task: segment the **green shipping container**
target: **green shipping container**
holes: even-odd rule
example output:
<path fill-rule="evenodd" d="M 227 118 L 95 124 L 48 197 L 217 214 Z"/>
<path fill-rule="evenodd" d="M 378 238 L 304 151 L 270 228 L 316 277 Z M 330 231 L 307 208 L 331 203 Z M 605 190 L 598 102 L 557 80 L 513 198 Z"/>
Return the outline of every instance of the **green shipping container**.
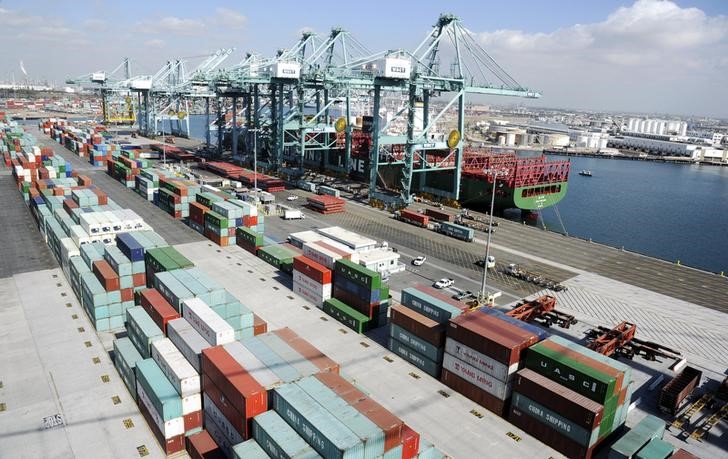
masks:
<path fill-rule="evenodd" d="M 236 227 L 236 237 L 242 239 L 249 245 L 254 245 L 255 247 L 259 247 L 264 245 L 264 238 L 263 234 L 252 230 L 246 227 Z"/>
<path fill-rule="evenodd" d="M 616 378 L 605 374 L 581 362 L 575 360 L 570 357 L 547 348 L 541 342 L 529 347 L 526 357 L 526 367 L 579 393 L 597 402 L 604 404 L 614 392 Z"/>
<path fill-rule="evenodd" d="M 363 333 L 369 330 L 371 322 L 371 319 L 363 314 L 347 305 L 339 300 L 333 298 L 325 301 L 322 309 L 329 315 L 358 333 Z"/>
<path fill-rule="evenodd" d="M 642 448 L 654 439 L 663 437 L 665 429 L 665 421 L 655 416 L 647 415 L 627 433 L 621 437 L 618 441 L 613 444 L 609 451 L 608 459 L 625 459 L 630 458 L 637 454 Z"/>
<path fill-rule="evenodd" d="M 342 276 L 351 281 L 365 287 L 370 290 L 380 289 L 382 286 L 380 274 L 377 272 L 364 267 L 347 259 L 340 259 L 335 262 L 335 273 Z"/>
<path fill-rule="evenodd" d="M 665 459 L 670 457 L 673 453 L 675 448 L 669 443 L 659 438 L 655 438 L 636 454 L 635 459 Z"/>

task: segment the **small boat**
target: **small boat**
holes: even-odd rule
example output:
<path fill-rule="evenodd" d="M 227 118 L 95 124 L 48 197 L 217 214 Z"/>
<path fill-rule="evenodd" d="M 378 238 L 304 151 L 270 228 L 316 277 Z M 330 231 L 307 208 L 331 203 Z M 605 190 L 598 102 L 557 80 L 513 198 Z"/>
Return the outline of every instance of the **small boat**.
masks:
<path fill-rule="evenodd" d="M 592 176 L 592 172 L 589 170 L 581 170 L 579 173 L 579 175 L 591 177 Z"/>

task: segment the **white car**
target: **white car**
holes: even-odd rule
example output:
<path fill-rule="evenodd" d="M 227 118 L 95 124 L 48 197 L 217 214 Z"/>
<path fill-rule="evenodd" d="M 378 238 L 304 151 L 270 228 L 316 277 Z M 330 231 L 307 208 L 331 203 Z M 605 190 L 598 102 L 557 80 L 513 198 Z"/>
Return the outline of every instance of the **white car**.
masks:
<path fill-rule="evenodd" d="M 412 260 L 412 264 L 416 266 L 420 266 L 423 265 L 426 260 L 426 257 L 422 256 L 418 256 Z"/>
<path fill-rule="evenodd" d="M 292 195 L 293 196 L 288 196 L 287 199 L 289 201 L 294 201 L 298 199 L 298 196 Z"/>
<path fill-rule="evenodd" d="M 454 285 L 454 280 L 449 278 L 443 278 L 434 283 L 433 285 L 435 288 L 442 289 L 450 287 Z"/>

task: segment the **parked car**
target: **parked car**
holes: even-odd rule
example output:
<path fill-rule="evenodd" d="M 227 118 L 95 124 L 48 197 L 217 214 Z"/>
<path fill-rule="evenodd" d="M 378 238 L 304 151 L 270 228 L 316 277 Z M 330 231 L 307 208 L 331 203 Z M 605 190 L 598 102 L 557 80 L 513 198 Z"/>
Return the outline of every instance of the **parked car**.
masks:
<path fill-rule="evenodd" d="M 473 292 L 468 290 L 469 291 L 460 291 L 452 296 L 452 298 L 457 300 L 460 301 L 464 299 L 470 298 L 475 296 Z"/>
<path fill-rule="evenodd" d="M 426 260 L 426 257 L 422 256 L 418 256 L 412 260 L 412 264 L 416 266 L 420 266 L 424 264 Z"/>
<path fill-rule="evenodd" d="M 298 196 L 294 195 L 290 196 L 289 195 L 286 199 L 289 201 L 294 201 L 298 199 Z"/>
<path fill-rule="evenodd" d="M 495 267 L 495 257 L 491 255 L 491 256 L 488 257 L 487 269 L 491 269 Z M 484 267 L 486 264 L 484 259 L 481 259 L 476 261 L 476 265 L 481 266 L 479 267 Z"/>
<path fill-rule="evenodd" d="M 442 278 L 433 284 L 434 288 L 442 289 L 450 287 L 454 285 L 454 280 L 450 278 Z"/>

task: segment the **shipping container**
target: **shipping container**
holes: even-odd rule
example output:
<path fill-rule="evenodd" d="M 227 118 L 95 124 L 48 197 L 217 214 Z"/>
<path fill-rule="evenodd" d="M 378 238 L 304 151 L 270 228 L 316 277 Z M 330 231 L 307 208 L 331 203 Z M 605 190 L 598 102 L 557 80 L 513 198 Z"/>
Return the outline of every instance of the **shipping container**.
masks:
<path fill-rule="evenodd" d="M 181 433 L 184 433 L 182 415 L 183 415 L 182 404 L 182 400 L 172 384 L 170 383 L 165 375 L 154 360 L 150 358 L 139 361 L 136 366 L 137 382 L 137 391 L 141 386 L 148 396 L 154 410 L 161 416 L 164 421 L 168 421 L 175 418 L 180 418 L 181 426 Z"/>
<path fill-rule="evenodd" d="M 511 380 L 518 369 L 518 363 L 507 365 L 502 363 L 451 338 L 447 338 L 445 344 L 445 352 L 483 372 L 505 382 Z"/>
<path fill-rule="evenodd" d="M 660 410 L 674 416 L 679 410 L 682 403 L 692 392 L 699 383 L 702 376 L 702 372 L 692 367 L 688 366 L 683 369 L 682 372 L 662 387 L 658 400 L 658 406 Z"/>
<path fill-rule="evenodd" d="M 347 259 L 340 259 L 335 262 L 335 277 L 340 276 L 364 287 L 372 291 L 382 288 L 381 275 L 377 272 L 369 269 Z"/>
<path fill-rule="evenodd" d="M 427 227 L 429 223 L 429 216 L 413 211 L 406 209 L 404 209 L 399 211 L 397 218 L 402 221 L 418 226 Z"/>
<path fill-rule="evenodd" d="M 212 438 L 224 453 L 226 458 L 234 457 L 232 447 L 243 442 L 242 438 L 237 434 L 241 441 L 237 442 L 231 441 L 225 434 L 223 430 L 214 419 L 211 413 L 212 407 L 214 404 L 210 403 L 205 405 L 205 409 L 204 413 L 205 421 L 204 426 Z"/>
<path fill-rule="evenodd" d="M 253 420 L 253 439 L 261 445 L 268 455 L 274 458 L 309 459 L 319 458 L 321 457 L 301 436 L 274 411 L 271 410 L 256 416 Z"/>
<path fill-rule="evenodd" d="M 440 347 L 444 345 L 445 341 L 445 325 L 437 322 L 425 316 L 414 310 L 400 304 L 395 304 L 389 308 L 391 323 L 396 325 L 426 341 L 436 347 Z"/>
<path fill-rule="evenodd" d="M 167 325 L 168 338 L 171 340 L 197 372 L 201 374 L 201 354 L 204 349 L 211 347 L 211 344 L 201 335 L 184 318 L 178 318 L 170 321 Z"/>
<path fill-rule="evenodd" d="M 429 359 L 423 356 L 406 345 L 391 337 L 388 339 L 388 349 L 401 357 L 405 360 L 426 373 L 435 378 L 439 378 L 442 368 L 440 363 Z"/>
<path fill-rule="evenodd" d="M 260 445 L 255 440 L 251 439 L 244 442 L 237 444 L 232 447 L 232 459 L 269 459 L 270 457 Z"/>
<path fill-rule="evenodd" d="M 182 301 L 182 315 L 211 345 L 215 346 L 225 344 L 235 340 L 234 329 L 221 317 L 216 313 L 203 301 L 198 298 L 193 298 Z"/>
<path fill-rule="evenodd" d="M 320 373 L 314 376 L 361 413 L 367 417 L 379 427 L 384 432 L 385 438 L 385 443 L 384 447 L 385 451 L 389 451 L 402 443 L 402 437 L 403 421 L 394 415 L 338 374 L 328 372 L 326 373 Z"/>
<path fill-rule="evenodd" d="M 358 437 L 349 429 L 334 417 L 310 396 L 295 384 L 288 384 L 275 389 L 273 399 L 273 409 L 324 458 L 363 458 L 364 446 Z"/>
<path fill-rule="evenodd" d="M 470 228 L 459 225 L 453 223 L 441 222 L 438 226 L 438 232 L 454 238 L 462 240 L 468 242 L 472 242 L 474 238 L 474 230 Z"/>
<path fill-rule="evenodd" d="M 152 357 L 172 384 L 179 395 L 183 397 L 188 397 L 194 394 L 199 394 L 201 390 L 201 386 L 200 377 L 198 373 L 169 339 L 165 338 L 152 343 Z"/>
<path fill-rule="evenodd" d="M 133 398 L 136 402 L 137 399 L 136 384 L 136 364 L 144 358 L 141 355 L 128 337 L 117 339 L 113 343 L 114 357 L 114 364 Z"/>
<path fill-rule="evenodd" d="M 420 313 L 425 316 L 439 323 L 443 324 L 447 323 L 450 319 L 458 316 L 462 314 L 462 310 L 450 304 L 432 296 L 415 288 L 409 287 L 401 290 L 401 304 Z"/>
<path fill-rule="evenodd" d="M 608 459 L 627 459 L 632 457 L 652 440 L 656 438 L 662 439 L 666 426 L 665 421 L 655 416 L 647 415 L 611 446 L 608 455 Z"/>
<path fill-rule="evenodd" d="M 451 320 L 447 329 L 447 337 L 465 345 L 509 367 L 520 362 L 522 354 L 527 348 L 538 341 L 538 337 L 531 333 L 507 323 L 495 317 L 483 314 L 471 313 L 462 315 Z"/>
<path fill-rule="evenodd" d="M 225 459 L 225 455 L 212 438 L 207 430 L 203 430 L 187 437 L 187 451 L 189 454 L 191 459 Z"/>
<path fill-rule="evenodd" d="M 549 409 L 542 405 L 519 393 L 514 392 L 511 403 L 511 407 L 519 410 L 542 423 L 549 426 L 561 434 L 581 445 L 588 447 L 594 446 L 599 438 L 599 429 L 598 425 L 595 429 L 587 429 L 578 425 L 573 421 L 563 416 L 558 412 Z"/>
<path fill-rule="evenodd" d="M 281 356 L 276 353 L 265 343 L 258 337 L 251 337 L 246 339 L 241 343 L 252 353 L 279 378 L 286 383 L 298 380 L 302 375 L 297 369 L 284 360 Z"/>
<path fill-rule="evenodd" d="M 328 372 L 339 373 L 339 364 L 324 354 L 317 348 L 301 337 L 288 327 L 285 327 L 271 331 L 275 334 L 317 367 L 323 372 Z"/>
<path fill-rule="evenodd" d="M 526 356 L 526 367 L 535 371 L 599 403 L 603 403 L 615 393 L 614 389 L 617 383 L 617 378 L 613 375 L 602 372 L 603 366 L 592 359 L 576 352 L 567 353 L 568 349 L 558 346 L 549 346 L 550 341 L 546 340 L 530 347 Z"/>
<path fill-rule="evenodd" d="M 371 319 L 367 316 L 349 306 L 338 299 L 332 298 L 324 301 L 323 306 L 323 311 L 343 324 L 360 334 L 363 334 L 371 328 Z"/>
<path fill-rule="evenodd" d="M 439 221 L 446 222 L 450 222 L 454 221 L 455 216 L 449 213 L 429 208 L 425 208 L 425 215 Z"/>
<path fill-rule="evenodd" d="M 224 345 L 225 350 L 264 388 L 269 392 L 284 383 L 269 367 L 262 362 L 246 347 L 240 341 L 236 341 Z"/>
<path fill-rule="evenodd" d="M 135 345 L 140 353 L 145 359 L 151 357 L 151 346 L 153 342 L 164 338 L 163 332 L 154 322 L 147 312 L 139 306 L 127 309 L 126 317 L 128 336 Z"/>
<path fill-rule="evenodd" d="M 594 451 L 598 444 L 590 447 L 586 447 L 575 442 L 557 431 L 533 418 L 527 413 L 515 408 L 511 408 L 509 412 L 508 420 L 516 426 L 543 443 L 570 458 L 579 459 L 589 459 L 593 456 Z"/>
<path fill-rule="evenodd" d="M 670 456 L 670 459 L 699 459 L 698 457 L 692 454 L 681 448 L 674 452 L 672 456 Z"/>
<path fill-rule="evenodd" d="M 315 377 L 309 376 L 298 381 L 296 385 L 303 390 L 319 404 L 357 436 L 364 445 L 364 459 L 375 459 L 384 455 L 384 432 L 373 422 L 354 408 L 341 397 Z"/>
<path fill-rule="evenodd" d="M 139 299 L 140 304 L 159 328 L 167 335 L 167 325 L 169 321 L 180 318 L 180 314 L 172 307 L 156 289 L 144 289 L 139 292 Z"/>
<path fill-rule="evenodd" d="M 510 397 L 512 387 L 511 383 L 502 381 L 493 376 L 481 371 L 449 354 L 445 354 L 442 363 L 443 368 L 499 399 L 504 400 Z"/>
<path fill-rule="evenodd" d="M 293 258 L 293 269 L 310 278 L 320 284 L 330 284 L 332 280 L 332 274 L 331 270 L 320 264 L 304 256 L 298 256 Z"/>
<path fill-rule="evenodd" d="M 656 438 L 652 440 L 633 457 L 636 459 L 666 459 L 674 456 L 672 455 L 675 449 L 671 444 L 659 438 Z"/>
<path fill-rule="evenodd" d="M 599 404 L 576 392 L 529 369 L 522 369 L 516 373 L 513 383 L 513 391 L 524 395 L 536 402 L 551 410 L 556 411 L 568 419 L 573 421 L 578 425 L 588 430 L 592 430 L 601 424 L 603 412 L 603 405 Z"/>
<path fill-rule="evenodd" d="M 139 410 L 143 416 L 157 440 L 161 448 L 165 455 L 173 455 L 184 450 L 185 444 L 185 440 L 184 433 L 174 436 L 166 438 L 163 430 L 159 426 L 159 418 L 158 413 L 152 414 L 154 408 L 149 408 L 149 405 L 142 400 L 139 404 Z M 179 423 L 179 421 L 175 421 L 174 422 Z"/>
<path fill-rule="evenodd" d="M 222 346 L 217 346 L 202 350 L 202 371 L 222 392 L 231 402 L 234 407 L 248 419 L 266 410 L 268 406 L 267 394 L 265 389 L 238 363 L 228 354 Z"/>
<path fill-rule="evenodd" d="M 423 356 L 435 362 L 441 362 L 443 358 L 444 347 L 435 347 L 430 343 L 407 331 L 395 324 L 390 324 L 390 337 L 391 337 L 406 345 Z"/>
<path fill-rule="evenodd" d="M 205 426 L 211 430 L 211 434 L 220 446 L 233 445 L 241 442 L 246 438 L 248 438 L 247 423 L 239 411 L 235 410 L 234 408 L 215 385 L 209 379 L 203 376 L 203 384 L 204 388 L 203 395 L 204 414 Z M 215 424 L 215 429 L 210 429 L 209 425 L 211 423 Z"/>

